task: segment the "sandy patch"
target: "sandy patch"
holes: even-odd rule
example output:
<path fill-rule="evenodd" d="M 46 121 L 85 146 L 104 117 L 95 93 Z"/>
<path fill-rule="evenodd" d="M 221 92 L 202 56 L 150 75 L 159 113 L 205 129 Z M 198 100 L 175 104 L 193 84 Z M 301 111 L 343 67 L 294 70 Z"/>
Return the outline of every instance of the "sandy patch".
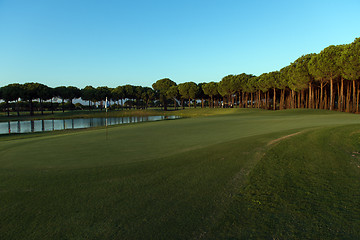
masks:
<path fill-rule="evenodd" d="M 303 132 L 304 131 L 299 131 L 301 132 L 298 132 L 284 136 L 281 137 L 273 140 L 268 143 L 267 146 L 275 144 L 283 140 L 288 138 L 299 134 Z"/>

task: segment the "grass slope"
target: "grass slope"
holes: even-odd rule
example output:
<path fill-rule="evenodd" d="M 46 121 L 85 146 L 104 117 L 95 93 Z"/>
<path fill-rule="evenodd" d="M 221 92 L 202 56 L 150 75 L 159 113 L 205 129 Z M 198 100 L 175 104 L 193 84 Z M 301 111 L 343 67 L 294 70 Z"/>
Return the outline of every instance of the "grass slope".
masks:
<path fill-rule="evenodd" d="M 358 187 L 359 172 L 356 164 L 357 158 L 346 155 L 352 162 L 350 167 L 336 162 L 343 160 L 343 155 L 328 156 L 328 141 L 332 140 L 334 152 L 340 148 L 348 154 L 355 151 L 359 133 L 348 134 L 349 129 L 360 129 L 357 125 L 350 128 L 337 128 L 330 133 L 339 133 L 344 141 L 334 141 L 340 138 L 330 134 L 327 128 L 358 123 L 360 118 L 356 115 L 323 111 L 300 110 L 279 112 L 250 110 L 233 110 L 231 114 L 109 127 L 107 141 L 105 129 L 70 131 L 62 133 L 31 134 L 20 137 L 2 136 L 0 141 L 0 233 L 6 239 L 132 239 L 245 238 L 261 238 L 299 236 L 312 236 L 323 233 L 322 228 L 312 228 L 313 222 L 321 226 L 335 226 L 338 221 L 333 221 L 331 217 L 342 211 L 337 208 L 332 210 L 331 204 L 345 203 L 349 210 L 343 213 L 340 221 L 358 223 L 358 198 L 351 199 L 343 192 L 358 194 L 354 188 Z M 316 170 L 308 170 L 308 165 L 317 169 L 330 160 L 342 173 L 332 180 L 338 190 L 329 195 L 322 187 L 326 177 L 331 178 L 331 169 L 325 167 L 320 175 Z M 291 191 L 301 196 L 307 196 L 307 206 L 315 206 L 313 210 L 303 212 Z M 304 130 L 309 131 L 269 145 L 272 140 Z M 338 236 L 352 237 L 360 234 L 346 228 Z M 311 134 L 324 141 L 308 141 Z M 201 116 L 201 110 L 195 110 L 194 116 Z M 292 160 L 297 158 L 297 164 L 291 164 Z M 312 178 L 312 185 L 305 181 Z M 341 189 L 341 184 L 349 184 Z"/>
<path fill-rule="evenodd" d="M 257 165 L 251 172 L 247 183 L 237 193 L 215 232 L 215 238 L 248 239 L 360 239 L 360 157 L 359 153 L 360 147 L 360 125 L 351 125 L 344 127 L 329 127 L 307 132 L 293 137 L 286 140 L 268 150 Z"/>

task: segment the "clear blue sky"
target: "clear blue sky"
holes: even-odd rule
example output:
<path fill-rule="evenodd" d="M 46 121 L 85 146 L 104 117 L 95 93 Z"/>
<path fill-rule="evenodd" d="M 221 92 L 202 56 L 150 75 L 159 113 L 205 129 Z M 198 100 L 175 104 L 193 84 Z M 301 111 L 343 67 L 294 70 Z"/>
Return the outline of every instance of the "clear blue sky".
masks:
<path fill-rule="evenodd" d="M 0 86 L 11 83 L 40 82 L 53 87 L 63 85 L 73 85 L 81 88 L 87 85 L 115 87 L 126 84 L 149 86 L 158 79 L 167 77 L 178 83 L 189 81 L 200 82 L 220 81 L 227 74 L 251 73 L 256 75 L 280 69 L 304 54 L 320 51 L 327 46 L 352 42 L 356 37 L 360 37 L 360 0 L 324 1 L 270 1 L 192 0 L 171 1 L 167 0 L 99 1 L 85 0 L 0 0 Z"/>

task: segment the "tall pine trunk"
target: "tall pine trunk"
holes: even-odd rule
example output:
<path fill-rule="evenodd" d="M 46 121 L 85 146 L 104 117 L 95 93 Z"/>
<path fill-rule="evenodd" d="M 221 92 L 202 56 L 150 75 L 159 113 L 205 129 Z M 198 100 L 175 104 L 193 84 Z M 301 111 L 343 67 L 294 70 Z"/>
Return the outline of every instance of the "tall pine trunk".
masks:
<path fill-rule="evenodd" d="M 51 97 L 50 102 L 51 106 L 51 110 L 52 114 L 54 114 L 53 103 L 53 99 Z"/>
<path fill-rule="evenodd" d="M 242 100 L 241 95 L 241 91 L 239 91 L 239 101 L 238 105 L 239 103 L 238 108 L 239 108 L 243 107 L 240 105 L 242 105 L 242 101 L 240 100 Z"/>
<path fill-rule="evenodd" d="M 268 107 L 268 90 L 265 94 L 265 104 L 264 109 L 266 109 L 267 111 Z"/>
<path fill-rule="evenodd" d="M 16 102 L 16 104 L 17 116 L 20 116 L 19 105 L 19 99 L 17 99 Z"/>
<path fill-rule="evenodd" d="M 337 111 L 341 111 L 340 108 L 340 84 L 341 83 L 337 82 L 337 94 L 338 98 L 337 105 Z"/>
<path fill-rule="evenodd" d="M 347 89 L 346 104 L 346 112 L 350 112 L 350 83 L 348 80 Z"/>
<path fill-rule="evenodd" d="M 344 96 L 343 92 L 344 88 L 343 90 L 344 86 L 344 82 L 343 84 L 344 80 L 342 76 L 341 78 L 341 82 L 340 93 L 340 111 L 344 111 Z"/>
<path fill-rule="evenodd" d="M 355 81 L 351 81 L 353 82 L 353 113 L 355 111 L 356 107 L 356 102 L 358 101 L 355 101 L 356 97 L 356 82 Z"/>
<path fill-rule="evenodd" d="M 167 103 L 166 98 L 163 102 L 164 107 L 164 111 L 167 111 Z M 102 111 L 102 108 L 101 109 Z"/>
<path fill-rule="evenodd" d="M 250 107 L 253 108 L 253 93 L 251 93 L 251 100 Z"/>
<path fill-rule="evenodd" d="M 333 88 L 333 79 L 331 74 L 330 81 L 330 110 L 333 110 L 334 108 L 334 103 Z"/>
<path fill-rule="evenodd" d="M 301 92 L 296 92 L 297 96 L 297 108 L 300 108 L 301 104 Z"/>
<path fill-rule="evenodd" d="M 312 84 L 313 83 L 309 82 L 309 92 L 308 96 L 309 94 L 308 98 L 309 96 L 308 104 L 308 108 L 312 108 L 312 98 L 311 100 L 312 94 Z"/>
<path fill-rule="evenodd" d="M 321 81 L 320 86 L 320 109 L 324 109 L 323 100 L 323 81 Z"/>
<path fill-rule="evenodd" d="M 245 108 L 248 108 L 248 93 L 246 93 L 245 98 Z"/>
<path fill-rule="evenodd" d="M 356 113 L 360 112 L 359 111 L 359 95 L 360 91 L 358 88 L 357 92 L 357 96 L 356 107 Z"/>
<path fill-rule="evenodd" d="M 42 99 L 40 97 L 40 103 L 41 115 L 43 115 L 43 108 Z"/>
<path fill-rule="evenodd" d="M 303 104 L 304 100 L 304 93 L 305 95 L 304 90 L 301 90 L 300 95 L 301 95 L 300 98 L 300 108 L 304 108 Z"/>
<path fill-rule="evenodd" d="M 29 102 L 30 106 L 30 116 L 33 116 L 34 115 L 33 104 L 32 100 L 31 98 Z"/>
<path fill-rule="evenodd" d="M 328 109 L 328 102 L 327 91 L 325 91 L 324 101 L 325 107 L 325 109 Z"/>
<path fill-rule="evenodd" d="M 281 89 L 280 104 L 280 110 L 283 110 L 285 98 L 285 89 Z"/>
<path fill-rule="evenodd" d="M 10 117 L 9 111 L 10 113 L 9 104 L 9 103 L 6 99 L 6 106 L 7 112 L 7 116 Z"/>
<path fill-rule="evenodd" d="M 273 110 L 276 110 L 276 90 L 277 89 L 273 88 Z"/>

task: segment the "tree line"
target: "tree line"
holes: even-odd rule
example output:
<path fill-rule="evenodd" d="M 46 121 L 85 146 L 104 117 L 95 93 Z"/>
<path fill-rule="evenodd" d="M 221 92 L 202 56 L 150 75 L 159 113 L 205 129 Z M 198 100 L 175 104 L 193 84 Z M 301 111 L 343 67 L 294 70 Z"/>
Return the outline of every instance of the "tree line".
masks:
<path fill-rule="evenodd" d="M 169 78 L 160 79 L 153 84 L 152 88 L 146 87 L 129 85 L 119 86 L 115 88 L 87 86 L 81 89 L 72 86 L 51 88 L 43 84 L 38 83 L 10 84 L 0 88 L 0 97 L 5 103 L 9 115 L 9 102 L 28 101 L 30 112 L 33 116 L 33 100 L 38 100 L 40 104 L 40 109 L 43 113 L 42 102 L 50 100 L 51 105 L 54 97 L 61 98 L 63 112 L 65 99 L 71 104 L 74 98 L 80 98 L 89 102 L 89 109 L 93 108 L 95 102 L 101 102 L 107 98 L 113 101 L 117 107 L 124 107 L 124 100 L 137 108 L 145 108 L 159 104 L 166 110 L 170 104 L 175 108 L 180 107 L 218 107 L 259 108 L 277 110 L 299 108 L 325 109 L 349 112 L 359 112 L 359 100 L 360 92 L 359 88 L 360 70 L 360 38 L 356 38 L 352 43 L 327 47 L 317 54 L 313 53 L 301 56 L 289 65 L 277 71 L 262 74 L 258 76 L 247 74 L 230 75 L 223 77 L 221 81 L 196 84 L 192 82 L 177 84 Z M 103 104 L 99 104 L 101 109 Z"/>
<path fill-rule="evenodd" d="M 96 107 L 94 103 L 101 102 L 100 107 L 101 111 L 104 106 L 103 102 L 106 98 L 110 101 L 111 100 L 119 106 L 124 106 L 123 100 L 127 100 L 127 106 L 133 106 L 139 108 L 148 108 L 150 100 L 155 100 L 155 92 L 152 88 L 146 87 L 129 85 L 119 86 L 115 88 L 109 88 L 105 86 L 95 88 L 91 86 L 87 86 L 82 89 L 72 86 L 61 86 L 52 88 L 40 83 L 33 83 L 17 84 L 19 83 L 10 84 L 0 88 L 0 99 L 4 100 L 4 105 L 9 117 L 10 107 L 11 105 L 20 116 L 20 107 L 25 105 L 20 103 L 20 100 L 29 103 L 27 108 L 30 112 L 30 116 L 34 114 L 34 100 L 38 101 L 36 104 L 43 115 L 45 103 L 51 103 L 46 105 L 48 110 L 53 111 L 60 106 L 61 110 L 64 112 L 67 105 L 69 109 L 74 108 L 73 100 L 81 98 L 83 100 L 88 102 L 88 109 L 92 109 Z M 55 97 L 61 100 L 61 104 L 60 105 L 53 101 Z"/>

